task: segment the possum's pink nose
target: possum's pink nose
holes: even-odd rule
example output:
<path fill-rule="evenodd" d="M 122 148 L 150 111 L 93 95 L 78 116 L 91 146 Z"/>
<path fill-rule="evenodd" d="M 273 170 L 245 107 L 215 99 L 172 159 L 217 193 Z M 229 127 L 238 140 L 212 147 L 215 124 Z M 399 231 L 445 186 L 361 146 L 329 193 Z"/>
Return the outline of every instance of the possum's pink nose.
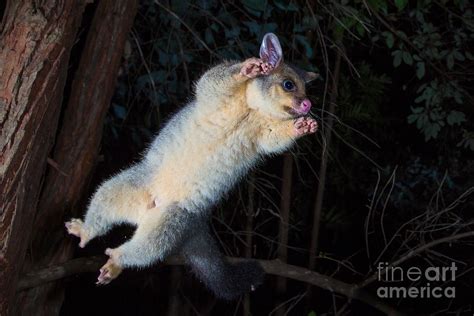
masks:
<path fill-rule="evenodd" d="M 312 105 L 310 100 L 308 99 L 304 99 L 300 104 L 299 108 L 299 112 L 301 112 L 303 114 L 307 114 L 310 110 Z"/>

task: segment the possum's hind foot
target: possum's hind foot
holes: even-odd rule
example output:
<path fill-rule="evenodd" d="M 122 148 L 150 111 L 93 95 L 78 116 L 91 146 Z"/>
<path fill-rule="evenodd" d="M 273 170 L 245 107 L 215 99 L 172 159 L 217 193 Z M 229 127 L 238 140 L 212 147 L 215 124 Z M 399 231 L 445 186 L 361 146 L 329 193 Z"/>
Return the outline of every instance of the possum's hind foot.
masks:
<path fill-rule="evenodd" d="M 99 285 L 105 285 L 109 283 L 113 280 L 118 277 L 118 275 L 122 272 L 122 268 L 115 263 L 112 259 L 109 259 L 104 266 L 100 269 L 100 273 L 97 280 L 96 284 Z"/>
<path fill-rule="evenodd" d="M 65 223 L 65 226 L 69 234 L 73 235 L 80 238 L 80 240 L 79 247 L 84 248 L 87 243 L 90 239 L 88 234 L 84 228 L 84 224 L 82 220 L 73 218 L 68 222 Z"/>
<path fill-rule="evenodd" d="M 113 250 L 109 248 L 104 253 L 110 257 L 109 259 L 104 266 L 101 267 L 99 276 L 98 277 L 96 284 L 99 285 L 105 285 L 109 283 L 113 280 L 118 277 L 118 275 L 122 272 L 123 268 L 116 263 L 116 250 Z"/>

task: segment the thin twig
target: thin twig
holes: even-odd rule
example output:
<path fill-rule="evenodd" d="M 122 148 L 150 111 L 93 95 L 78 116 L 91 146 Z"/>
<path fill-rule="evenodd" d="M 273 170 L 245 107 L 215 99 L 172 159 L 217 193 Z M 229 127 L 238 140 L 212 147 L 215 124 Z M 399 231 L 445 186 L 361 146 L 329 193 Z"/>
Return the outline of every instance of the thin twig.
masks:
<path fill-rule="evenodd" d="M 474 237 L 474 231 L 469 231 L 471 232 L 467 232 L 442 238 L 432 241 L 413 250 L 411 250 L 406 253 L 397 260 L 392 263 L 385 268 L 381 272 L 377 271 L 364 281 L 360 283 L 360 287 L 362 288 L 375 281 L 380 276 L 384 276 L 385 272 L 394 267 L 397 266 L 411 258 L 423 252 L 428 249 L 440 244 L 455 241 L 461 239 L 470 237 Z"/>
<path fill-rule="evenodd" d="M 320 181 L 319 181 L 316 192 L 316 197 L 313 214 L 313 222 L 310 245 L 310 257 L 308 266 L 310 270 L 314 269 L 316 261 L 315 259 L 318 252 L 320 222 L 322 210 L 326 177 L 328 158 L 328 154 L 329 146 L 331 142 L 332 128 L 334 121 L 334 117 L 330 116 L 328 120 L 327 129 L 323 135 L 326 139 L 327 143 L 325 148 L 323 148 L 319 172 Z M 329 113 L 335 113 L 335 103 L 337 98 L 341 59 L 341 55 L 338 51 L 334 66 L 334 74 L 331 93 Z"/>
<path fill-rule="evenodd" d="M 165 10 L 167 12 L 177 20 L 184 26 L 188 29 L 188 30 L 199 42 L 210 54 L 220 58 L 220 56 L 207 46 L 207 45 L 194 31 L 189 25 L 185 22 L 175 13 L 165 6 L 161 4 L 158 0 L 153 1 L 161 8 Z"/>

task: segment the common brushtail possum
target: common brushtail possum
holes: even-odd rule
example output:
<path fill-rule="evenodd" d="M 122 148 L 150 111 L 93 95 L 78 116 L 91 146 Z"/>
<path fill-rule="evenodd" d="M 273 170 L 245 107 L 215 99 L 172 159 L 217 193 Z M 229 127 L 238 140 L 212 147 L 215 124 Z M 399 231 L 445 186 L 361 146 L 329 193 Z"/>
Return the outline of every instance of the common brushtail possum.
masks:
<path fill-rule="evenodd" d="M 196 83 L 194 99 L 171 118 L 148 148 L 142 161 L 123 171 L 104 182 L 93 195 L 84 219 L 73 219 L 66 223 L 67 232 L 80 238 L 79 246 L 84 247 L 91 239 L 104 234 L 115 224 L 128 223 L 138 226 L 131 239 L 115 249 L 107 249 L 108 260 L 100 270 L 97 283 L 106 284 L 116 278 L 124 268 L 149 266 L 173 253 L 181 253 L 199 279 L 220 298 L 231 299 L 259 285 L 263 278 L 263 270 L 257 262 L 250 260 L 235 264 L 230 264 L 220 252 L 208 229 L 211 207 L 253 166 L 265 155 L 282 152 L 294 143 L 297 138 L 317 131 L 317 122 L 308 116 L 312 104 L 305 96 L 305 83 L 317 77 L 315 73 L 303 71 L 283 62 L 282 48 L 276 35 L 269 33 L 264 36 L 260 50 L 260 58 L 250 58 L 242 62 L 225 62 L 208 70 Z"/>

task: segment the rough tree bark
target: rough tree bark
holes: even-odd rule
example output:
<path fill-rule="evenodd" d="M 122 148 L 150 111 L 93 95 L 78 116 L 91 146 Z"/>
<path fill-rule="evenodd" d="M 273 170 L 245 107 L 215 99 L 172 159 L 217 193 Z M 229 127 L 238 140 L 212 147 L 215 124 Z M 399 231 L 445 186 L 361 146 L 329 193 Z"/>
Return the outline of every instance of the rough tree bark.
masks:
<path fill-rule="evenodd" d="M 76 241 L 65 236 L 64 220 L 80 212 L 79 208 L 83 205 L 82 201 L 97 158 L 102 132 L 102 126 L 114 89 L 124 47 L 134 18 L 137 5 L 137 0 L 120 1 L 110 0 L 102 0 L 97 3 L 83 49 L 80 53 L 80 60 L 78 68 L 74 73 L 69 99 L 65 106 L 52 155 L 50 160 L 51 164 L 48 168 L 39 202 L 27 259 L 26 270 L 63 262 L 72 257 Z M 53 283 L 21 293 L 18 298 L 18 315 L 58 315 L 62 303 L 64 291 L 61 285 Z"/>
<path fill-rule="evenodd" d="M 68 67 L 69 56 L 84 9 L 86 1 L 69 1 L 47 0 L 42 1 L 39 7 L 35 1 L 16 1 L 7 1 L 0 36 L 0 128 L 1 132 L 0 145 L 1 150 L 0 185 L 0 315 L 7 315 L 11 310 L 17 279 L 23 263 L 26 246 L 29 239 L 44 174 L 47 167 L 47 157 L 53 144 L 59 116 Z"/>

